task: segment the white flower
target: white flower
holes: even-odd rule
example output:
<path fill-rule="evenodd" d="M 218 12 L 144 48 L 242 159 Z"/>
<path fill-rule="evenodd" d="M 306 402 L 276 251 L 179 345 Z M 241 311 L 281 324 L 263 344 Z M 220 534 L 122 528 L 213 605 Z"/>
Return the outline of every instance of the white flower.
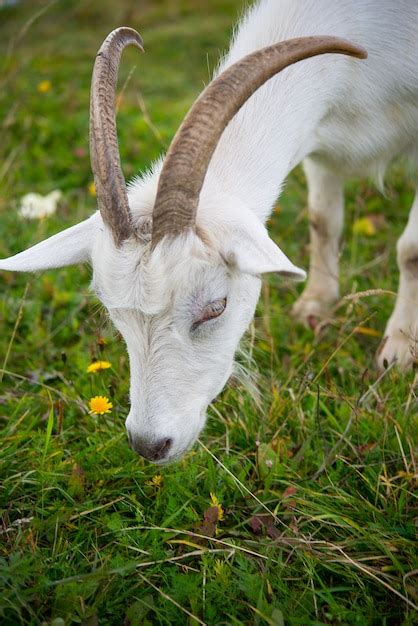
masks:
<path fill-rule="evenodd" d="M 26 194 L 21 200 L 19 211 L 19 216 L 30 219 L 40 219 L 54 214 L 56 211 L 58 203 L 62 196 L 62 192 L 59 190 L 55 190 L 45 196 L 35 193 Z"/>

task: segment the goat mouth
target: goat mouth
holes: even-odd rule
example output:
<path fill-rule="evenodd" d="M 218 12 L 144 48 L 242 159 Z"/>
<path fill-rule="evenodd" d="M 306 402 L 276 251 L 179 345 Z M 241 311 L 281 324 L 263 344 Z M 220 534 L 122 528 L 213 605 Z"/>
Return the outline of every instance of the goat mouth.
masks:
<path fill-rule="evenodd" d="M 183 450 L 171 455 L 172 456 L 165 457 L 160 459 L 150 460 L 149 462 L 154 465 L 159 466 L 165 466 L 173 464 L 180 460 L 187 453 L 191 446 L 189 446 Z"/>

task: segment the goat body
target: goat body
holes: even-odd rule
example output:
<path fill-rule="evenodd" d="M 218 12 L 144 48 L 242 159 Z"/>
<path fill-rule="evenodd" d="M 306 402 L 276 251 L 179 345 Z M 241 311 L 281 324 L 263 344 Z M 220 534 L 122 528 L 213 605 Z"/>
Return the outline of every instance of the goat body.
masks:
<path fill-rule="evenodd" d="M 218 67 L 218 75 L 247 54 L 282 40 L 314 35 L 338 36 L 364 46 L 369 54 L 366 61 L 328 54 L 311 58 L 286 69 L 259 88 L 240 109 L 225 130 L 214 152 L 201 190 L 195 231 L 162 240 L 153 251 L 150 246 L 151 219 L 162 165 L 162 159 L 148 173 L 129 183 L 128 198 L 136 235 L 118 248 L 99 214 L 1 263 L 0 269 L 31 271 L 86 261 L 93 262 L 93 287 L 126 341 L 131 367 L 131 408 L 126 424 L 133 447 L 157 463 L 178 458 L 195 440 L 204 425 L 207 407 L 229 378 L 238 341 L 252 319 L 259 294 L 261 274 L 272 271 L 302 279 L 305 272 L 294 266 L 267 234 L 264 224 L 289 172 L 303 160 L 308 182 L 312 246 L 310 276 L 304 292 L 294 307 L 294 314 L 305 323 L 325 315 L 338 297 L 338 245 L 343 223 L 343 185 L 348 176 L 370 174 L 381 184 L 386 166 L 395 156 L 408 156 L 416 172 L 418 155 L 418 4 L 413 0 L 260 0 L 248 10 L 236 31 L 229 51 Z M 414 363 L 418 318 L 418 202 L 416 198 L 407 227 L 398 244 L 400 279 L 398 298 L 378 358 L 380 366 L 395 360 L 405 369 Z"/>

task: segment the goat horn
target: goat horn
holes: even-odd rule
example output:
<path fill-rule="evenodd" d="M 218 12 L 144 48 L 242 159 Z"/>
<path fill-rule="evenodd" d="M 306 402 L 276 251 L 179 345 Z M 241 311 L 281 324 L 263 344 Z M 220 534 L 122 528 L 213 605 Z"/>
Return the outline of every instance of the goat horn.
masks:
<path fill-rule="evenodd" d="M 111 230 L 116 245 L 118 246 L 132 234 L 131 216 L 129 207 L 125 181 L 121 168 L 115 118 L 115 95 L 118 72 L 122 52 L 127 45 L 134 45 L 143 51 L 143 44 L 141 36 L 134 29 L 122 27 L 111 32 L 103 43 L 96 57 L 93 71 L 90 106 L 90 155 L 98 203 L 103 220 Z"/>
<path fill-rule="evenodd" d="M 232 118 L 253 93 L 269 79 L 288 66 L 298 61 L 326 53 L 346 54 L 358 58 L 367 58 L 367 53 L 364 49 L 345 40 L 333 37 L 304 37 L 283 42 L 259 50 L 245 57 L 224 71 L 207 87 L 193 105 L 176 134 L 169 148 L 160 176 L 153 213 L 152 248 L 166 235 L 174 236 L 194 227 L 199 197 L 209 163 L 224 130 Z"/>

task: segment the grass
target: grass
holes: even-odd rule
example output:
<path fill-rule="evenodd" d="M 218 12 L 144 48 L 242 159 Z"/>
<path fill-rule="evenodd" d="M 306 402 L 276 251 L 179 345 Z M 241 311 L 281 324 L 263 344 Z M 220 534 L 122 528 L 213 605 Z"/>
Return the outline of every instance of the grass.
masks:
<path fill-rule="evenodd" d="M 208 425 L 199 444 L 179 463 L 160 470 L 138 459 L 128 447 L 123 425 L 127 410 L 129 375 L 125 348 L 88 291 L 90 270 L 84 266 L 32 276 L 0 274 L 1 453 L 0 620 L 3 625 L 29 624 L 138 625 L 162 624 L 413 625 L 417 599 L 413 506 L 414 474 L 413 442 L 417 413 L 415 376 L 391 369 L 381 378 L 375 369 L 373 357 L 393 304 L 397 280 L 395 246 L 413 199 L 413 186 L 401 164 L 390 171 L 384 197 L 367 181 L 351 183 L 347 189 L 347 220 L 342 253 L 343 293 L 382 290 L 342 301 L 333 323 L 317 333 L 295 326 L 288 315 L 298 289 L 273 277 L 264 285 L 256 319 L 245 342 L 252 359 L 241 364 L 258 374 L 259 400 L 244 383 L 233 382 L 211 408 Z M 63 0 L 48 4 L 33 2 L 0 11 L 0 185 L 0 256 L 6 256 L 89 215 L 96 205 L 88 190 L 91 180 L 87 142 L 89 85 L 92 62 L 100 41 L 114 27 L 124 22 L 138 28 L 145 38 L 146 56 L 128 50 L 123 62 L 121 84 L 125 86 L 118 119 L 122 158 L 127 178 L 143 168 L 164 149 L 225 46 L 240 0 L 171 0 L 107 3 Z M 299 169 L 291 177 L 270 226 L 290 257 L 305 267 L 308 262 L 305 182 Z M 20 197 L 31 191 L 47 193 L 57 187 L 65 194 L 57 216 L 38 223 L 21 221 L 15 212 Z M 379 230 L 372 238 L 353 233 L 352 223 L 359 215 L 379 215 Z M 98 418 L 88 414 L 88 399 L 95 395 L 109 395 L 114 405 L 112 413 Z M 85 371 L 94 357 L 109 360 L 113 368 L 94 374 Z M 38 84 L 50 80 L 50 89 L 40 94 Z"/>

